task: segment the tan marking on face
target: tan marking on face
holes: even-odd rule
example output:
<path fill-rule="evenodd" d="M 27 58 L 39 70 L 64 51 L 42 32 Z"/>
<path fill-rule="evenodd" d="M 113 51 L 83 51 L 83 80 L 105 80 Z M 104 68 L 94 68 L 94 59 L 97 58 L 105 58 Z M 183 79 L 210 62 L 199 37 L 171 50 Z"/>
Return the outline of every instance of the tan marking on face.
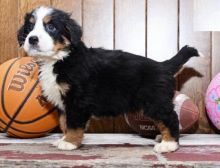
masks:
<path fill-rule="evenodd" d="M 73 144 L 77 146 L 77 147 L 81 146 L 81 144 L 84 134 L 84 129 L 80 128 L 75 130 L 73 129 L 68 129 L 67 127 L 66 131 L 67 130 L 65 135 L 65 139 L 64 140 Z"/>
<path fill-rule="evenodd" d="M 59 51 L 64 49 L 65 47 L 66 49 L 66 44 L 64 43 L 56 42 L 54 45 L 53 51 Z"/>
<path fill-rule="evenodd" d="M 60 127 L 60 128 L 65 135 L 66 133 L 66 127 L 67 129 L 66 122 L 66 115 L 65 114 L 61 114 L 59 119 Z"/>
<path fill-rule="evenodd" d="M 31 16 L 29 20 L 29 22 L 34 24 L 36 21 L 34 17 L 35 16 Z"/>
<path fill-rule="evenodd" d="M 62 36 L 64 38 L 64 42 L 62 43 L 61 43 L 57 41 L 54 43 L 54 46 L 53 51 L 65 50 L 64 49 L 68 46 L 69 46 L 70 42 L 66 37 Z"/>
<path fill-rule="evenodd" d="M 46 24 L 50 22 L 51 21 L 51 17 L 52 16 L 48 15 L 43 18 L 43 22 Z"/>
<path fill-rule="evenodd" d="M 171 136 L 169 128 L 164 125 L 163 122 L 158 122 L 157 124 L 158 128 L 160 131 L 162 136 L 162 140 L 167 141 L 175 141 L 175 138 Z"/>

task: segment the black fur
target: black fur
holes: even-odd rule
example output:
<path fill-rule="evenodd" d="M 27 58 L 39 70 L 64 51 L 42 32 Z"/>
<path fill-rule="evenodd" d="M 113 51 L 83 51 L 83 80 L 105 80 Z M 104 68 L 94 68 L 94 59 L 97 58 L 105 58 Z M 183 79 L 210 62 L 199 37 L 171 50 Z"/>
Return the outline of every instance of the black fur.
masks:
<path fill-rule="evenodd" d="M 79 43 L 78 50 L 72 53 L 62 61 L 58 61 L 54 66 L 54 73 L 57 74 L 57 82 L 60 83 L 66 82 L 71 85 L 69 92 L 63 98 L 66 107 L 67 125 L 70 128 L 74 128 L 85 127 L 86 123 L 93 114 L 98 117 L 109 116 L 116 116 L 123 113 L 134 112 L 144 110 L 144 114 L 150 117 L 156 121 L 162 121 L 170 130 L 173 137 L 177 140 L 179 135 L 178 119 L 173 107 L 172 99 L 174 95 L 175 85 L 174 74 L 176 69 L 177 72 L 176 63 L 180 69 L 182 64 L 186 62 L 186 57 L 199 56 L 195 49 L 186 46 L 180 50 L 178 54 L 170 60 L 160 63 L 147 58 L 124 52 L 115 50 L 115 51 L 100 49 L 94 49 L 85 47 L 83 43 Z"/>
<path fill-rule="evenodd" d="M 31 13 L 27 13 L 25 16 L 24 21 L 24 25 L 19 29 L 17 33 L 17 37 L 19 44 L 19 46 L 22 46 L 23 45 L 26 38 L 28 34 L 31 30 L 33 30 L 34 25 L 31 23 L 29 21 L 32 15 Z"/>
<path fill-rule="evenodd" d="M 81 40 L 82 32 L 81 28 L 74 20 L 70 18 L 70 15 L 60 10 L 56 9 L 55 9 L 53 13 L 51 15 L 52 19 L 51 20 L 48 24 L 53 24 L 56 28 L 56 32 L 52 33 L 48 33 L 54 38 L 55 41 L 63 42 L 63 37 L 65 37 L 69 40 L 73 48 L 73 45 L 77 45 L 80 41 Z"/>
<path fill-rule="evenodd" d="M 52 16 L 53 18 L 51 22 L 56 26 L 57 30 L 56 34 L 51 34 L 56 40 L 64 36 L 71 42 L 69 56 L 55 63 L 53 72 L 57 75 L 57 83 L 66 83 L 70 85 L 69 91 L 62 97 L 65 107 L 65 111 L 67 123 L 67 127 L 72 129 L 85 128 L 87 122 L 91 116 L 102 117 L 116 116 L 124 113 L 135 112 L 143 110 L 145 115 L 156 121 L 161 122 L 169 129 L 172 136 L 178 141 L 179 135 L 179 123 L 172 101 L 174 95 L 175 83 L 174 75 L 189 58 L 193 56 L 198 56 L 197 50 L 187 46 L 183 47 L 174 57 L 169 60 L 163 62 L 159 62 L 140 56 L 118 50 L 108 50 L 97 48 L 87 48 L 81 40 L 82 33 L 80 28 L 75 21 L 70 18 L 68 14 L 56 9 Z M 24 41 L 18 38 L 20 45 Z M 22 28 L 21 32 L 26 29 Z"/>

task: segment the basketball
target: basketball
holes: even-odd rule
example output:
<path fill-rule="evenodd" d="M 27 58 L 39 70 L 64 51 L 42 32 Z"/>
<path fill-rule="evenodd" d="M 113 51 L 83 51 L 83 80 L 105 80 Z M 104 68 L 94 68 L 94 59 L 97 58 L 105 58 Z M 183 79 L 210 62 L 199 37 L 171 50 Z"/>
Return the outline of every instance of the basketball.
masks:
<path fill-rule="evenodd" d="M 58 114 L 54 107 L 49 103 L 46 100 L 42 95 L 41 88 L 38 79 L 38 67 L 34 59 L 30 57 L 24 57 L 12 59 L 0 65 L 0 104 L 0 132 L 4 132 L 13 137 L 20 138 L 31 138 L 40 137 L 45 135 L 57 127 L 58 123 Z"/>

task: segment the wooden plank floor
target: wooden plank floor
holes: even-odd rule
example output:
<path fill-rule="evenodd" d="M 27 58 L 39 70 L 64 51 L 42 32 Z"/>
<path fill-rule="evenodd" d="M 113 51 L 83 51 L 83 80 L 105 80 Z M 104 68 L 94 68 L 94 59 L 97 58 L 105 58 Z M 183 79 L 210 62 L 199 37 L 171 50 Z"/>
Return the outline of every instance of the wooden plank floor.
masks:
<path fill-rule="evenodd" d="M 0 167 L 68 167 L 82 167 L 80 168 L 92 167 L 165 167 L 220 167 L 220 135 L 207 135 L 202 134 L 186 135 L 182 135 L 180 141 L 181 146 L 179 150 L 175 152 L 166 154 L 158 154 L 153 152 L 153 145 L 155 144 L 154 140 L 139 137 L 138 135 L 126 134 L 86 134 L 81 148 L 74 151 L 61 151 L 50 145 L 50 144 L 62 136 L 59 134 L 54 134 L 43 138 L 33 139 L 28 139 L 20 140 L 6 137 L 5 134 L 0 134 Z"/>

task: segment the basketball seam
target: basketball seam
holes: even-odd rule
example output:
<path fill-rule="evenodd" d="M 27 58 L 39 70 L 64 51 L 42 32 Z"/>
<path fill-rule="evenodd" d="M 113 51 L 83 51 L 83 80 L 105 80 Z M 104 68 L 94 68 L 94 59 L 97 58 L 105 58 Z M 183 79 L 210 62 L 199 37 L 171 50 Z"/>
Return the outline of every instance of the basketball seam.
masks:
<path fill-rule="evenodd" d="M 45 131 L 37 132 L 30 132 L 17 129 L 18 128 L 10 127 L 10 129 L 11 129 L 21 133 L 32 134 L 40 134 L 49 132 L 55 129 L 57 126 L 54 127 L 49 129 Z M 0 119 L 0 122 L 4 124 L 5 125 L 7 125 L 4 121 Z"/>
<path fill-rule="evenodd" d="M 14 120 L 15 123 L 24 124 L 29 124 L 36 121 L 40 120 L 50 114 L 54 112 L 56 108 L 55 107 L 49 110 L 48 111 L 48 112 L 32 120 L 26 121 L 22 121 Z"/>
<path fill-rule="evenodd" d="M 14 123 L 23 124 L 29 124 L 36 121 L 41 120 L 41 119 L 55 111 L 56 108 L 55 107 L 49 110 L 48 111 L 48 112 L 34 119 L 26 121 L 19 121 L 14 119 L 13 123 L 14 121 Z"/>
<path fill-rule="evenodd" d="M 8 133 L 17 138 L 22 138 L 14 134 L 9 131 L 8 132 Z M 5 129 L 4 128 L 0 126 L 1 129 Z"/>
<path fill-rule="evenodd" d="M 14 60 L 11 64 L 7 70 L 3 79 L 2 85 L 1 100 L 2 108 L 4 113 L 5 113 L 6 117 L 10 116 L 6 113 L 8 112 L 5 112 L 4 108 L 4 100 L 3 102 L 4 97 L 3 90 L 4 92 L 5 83 L 7 76 L 12 67 L 15 63 L 16 62 L 21 58 L 18 58 Z M 1 131 L 5 132 L 5 130 L 7 127 L 6 125 L 6 128 L 5 128 Z"/>
<path fill-rule="evenodd" d="M 39 82 L 38 80 L 37 80 L 33 87 L 32 87 L 30 91 L 25 98 L 16 111 L 10 121 L 7 126 L 3 131 L 6 132 L 7 132 L 7 131 L 14 121 L 16 117 L 17 117 L 20 112 L 20 111 L 23 107 L 26 102 L 31 95 L 34 90 Z M 5 90 L 1 91 L 4 92 L 4 91 Z"/>

